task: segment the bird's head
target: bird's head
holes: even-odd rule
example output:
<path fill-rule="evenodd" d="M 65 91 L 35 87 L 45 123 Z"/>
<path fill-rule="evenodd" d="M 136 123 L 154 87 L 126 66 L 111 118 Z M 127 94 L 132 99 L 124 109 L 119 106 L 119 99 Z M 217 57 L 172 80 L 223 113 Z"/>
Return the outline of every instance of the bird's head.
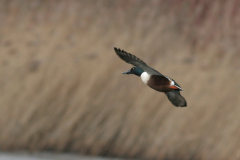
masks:
<path fill-rule="evenodd" d="M 141 68 L 135 67 L 134 67 L 129 70 L 125 72 L 122 73 L 125 74 L 134 74 L 138 76 L 142 76 L 140 75 L 144 72 Z"/>

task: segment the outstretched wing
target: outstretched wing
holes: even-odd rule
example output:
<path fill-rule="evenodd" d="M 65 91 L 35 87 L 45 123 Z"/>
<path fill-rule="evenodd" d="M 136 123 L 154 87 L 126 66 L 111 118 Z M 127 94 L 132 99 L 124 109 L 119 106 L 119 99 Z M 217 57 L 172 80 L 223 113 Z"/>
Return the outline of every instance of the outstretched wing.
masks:
<path fill-rule="evenodd" d="M 162 74 L 150 67 L 144 62 L 142 60 L 135 56 L 131 54 L 126 52 L 123 50 L 116 48 L 114 48 L 115 51 L 120 58 L 126 62 L 142 69 L 152 75 L 162 75 Z"/>
<path fill-rule="evenodd" d="M 165 93 L 167 96 L 170 102 L 177 107 L 179 106 L 182 107 L 186 107 L 187 105 L 187 103 L 184 97 L 182 97 L 179 91 L 175 90 L 169 92 L 165 92 Z"/>

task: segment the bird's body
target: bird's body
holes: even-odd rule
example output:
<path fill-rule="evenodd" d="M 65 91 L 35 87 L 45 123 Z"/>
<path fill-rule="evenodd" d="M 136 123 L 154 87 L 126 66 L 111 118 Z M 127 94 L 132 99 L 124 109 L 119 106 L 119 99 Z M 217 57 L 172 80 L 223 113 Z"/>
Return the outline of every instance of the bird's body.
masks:
<path fill-rule="evenodd" d="M 151 75 L 146 72 L 143 72 L 140 77 L 141 77 L 142 81 L 147 85 L 153 89 L 160 92 L 165 92 L 173 90 L 173 89 L 169 87 L 171 82 L 172 81 L 170 81 L 166 78 L 162 76 L 155 75 Z"/>
<path fill-rule="evenodd" d="M 126 62 L 136 66 L 125 72 L 122 73 L 125 74 L 134 74 L 140 77 L 141 77 L 142 81 L 151 88 L 155 90 L 160 92 L 164 92 L 173 105 L 178 106 L 184 107 L 188 105 L 185 99 L 181 96 L 180 91 L 184 91 L 183 90 L 174 80 L 169 77 L 163 75 L 154 69 L 150 67 L 144 62 L 140 59 L 133 55 L 122 50 L 115 48 L 114 49 L 115 51 L 120 58 Z"/>
<path fill-rule="evenodd" d="M 148 84 L 149 78 L 150 80 L 151 74 L 150 76 L 147 72 L 143 72 L 140 77 L 141 77 L 142 81 L 146 84 Z"/>

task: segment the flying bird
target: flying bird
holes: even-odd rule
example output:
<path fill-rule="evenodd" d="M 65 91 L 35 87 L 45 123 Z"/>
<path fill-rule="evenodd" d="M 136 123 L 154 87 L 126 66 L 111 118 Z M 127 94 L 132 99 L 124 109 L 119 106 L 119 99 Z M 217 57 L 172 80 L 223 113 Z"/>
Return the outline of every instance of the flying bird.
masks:
<path fill-rule="evenodd" d="M 186 107 L 187 105 L 185 98 L 181 96 L 180 91 L 183 91 L 183 89 L 171 78 L 163 75 L 154 69 L 148 66 L 147 64 L 137 57 L 120 49 L 116 48 L 114 48 L 115 51 L 120 58 L 126 62 L 136 67 L 132 67 L 129 71 L 123 72 L 123 74 L 133 74 L 137 76 L 141 77 L 142 81 L 151 88 L 157 91 L 165 93 L 171 103 L 177 107 Z"/>

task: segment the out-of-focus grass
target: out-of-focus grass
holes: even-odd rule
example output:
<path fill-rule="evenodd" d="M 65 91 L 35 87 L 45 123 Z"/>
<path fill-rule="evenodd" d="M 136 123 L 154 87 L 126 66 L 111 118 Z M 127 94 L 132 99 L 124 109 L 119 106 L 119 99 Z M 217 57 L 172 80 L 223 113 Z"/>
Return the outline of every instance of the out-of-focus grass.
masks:
<path fill-rule="evenodd" d="M 240 79 L 239 30 L 240 14 L 238 8 L 239 2 L 234 0 L 224 1 L 200 1 L 196 2 L 184 0 L 176 1 L 110 1 L 77 1 L 73 0 L 65 1 L 18 1 L 0 1 L 0 134 L 0 149 L 5 150 L 19 149 L 42 150 L 75 151 L 87 154 L 93 154 L 124 157 L 154 159 L 238 159 L 240 155 L 239 137 L 240 127 L 238 120 L 240 112 L 239 100 Z M 188 100 L 188 108 L 175 108 L 167 99 L 165 95 L 152 90 L 144 85 L 138 77 L 121 75 L 121 72 L 132 67 L 120 60 L 114 52 L 113 47 L 119 47 L 141 58 L 148 64 L 162 73 L 175 79 L 185 91 L 181 94 Z"/>

